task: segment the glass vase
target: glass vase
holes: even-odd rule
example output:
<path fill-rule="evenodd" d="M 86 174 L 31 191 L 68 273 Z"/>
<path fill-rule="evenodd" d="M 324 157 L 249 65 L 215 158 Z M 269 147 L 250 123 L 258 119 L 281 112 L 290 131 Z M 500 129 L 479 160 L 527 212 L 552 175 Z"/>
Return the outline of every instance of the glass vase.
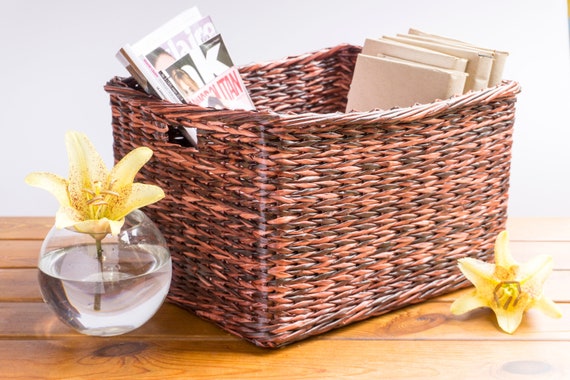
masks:
<path fill-rule="evenodd" d="M 172 271 L 171 258 L 164 237 L 154 223 L 141 210 L 135 210 L 125 217 L 125 222 L 119 234 L 115 237 L 109 234 L 98 243 L 90 234 L 52 227 L 42 245 L 38 265 L 39 271 L 38 278 L 43 299 L 63 322 L 83 334 L 99 336 L 109 336 L 123 334 L 138 328 L 150 319 L 163 303 L 169 289 Z"/>

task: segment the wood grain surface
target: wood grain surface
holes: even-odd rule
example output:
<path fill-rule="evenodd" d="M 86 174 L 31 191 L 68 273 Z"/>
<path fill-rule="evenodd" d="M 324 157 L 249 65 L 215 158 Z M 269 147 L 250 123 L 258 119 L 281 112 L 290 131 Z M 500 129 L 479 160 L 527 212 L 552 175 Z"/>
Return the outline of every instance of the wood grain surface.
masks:
<path fill-rule="evenodd" d="M 552 319 L 535 310 L 528 311 L 518 331 L 511 335 L 503 333 L 497 326 L 494 316 L 489 310 L 479 309 L 462 316 L 452 316 L 448 307 L 464 290 L 357 323 L 278 349 L 258 348 L 167 302 L 148 323 L 133 332 L 121 336 L 100 338 L 80 335 L 59 321 L 41 299 L 36 278 L 37 257 L 43 238 L 53 222 L 52 218 L 0 217 L 0 379 L 121 379 L 125 378 L 150 379 L 421 379 L 563 379 L 570 375 L 570 218 L 509 219 L 512 252 L 516 259 L 523 262 L 540 252 L 554 256 L 555 269 L 545 286 L 545 293 L 558 303 L 564 314 L 561 319 Z"/>

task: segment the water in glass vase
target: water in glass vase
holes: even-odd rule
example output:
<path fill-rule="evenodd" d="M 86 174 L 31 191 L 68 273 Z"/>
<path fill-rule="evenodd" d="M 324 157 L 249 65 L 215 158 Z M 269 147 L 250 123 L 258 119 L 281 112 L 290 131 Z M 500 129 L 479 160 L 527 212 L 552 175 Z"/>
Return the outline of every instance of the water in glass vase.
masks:
<path fill-rule="evenodd" d="M 137 244 L 119 248 L 118 244 L 102 244 L 104 260 L 97 260 L 97 250 L 95 244 L 85 244 L 72 246 L 48 252 L 41 256 L 39 263 L 39 280 L 43 298 L 64 322 L 84 334 L 102 336 L 119 335 L 138 328 L 154 315 L 163 302 L 168 292 L 171 276 L 171 259 L 167 249 L 159 245 Z"/>

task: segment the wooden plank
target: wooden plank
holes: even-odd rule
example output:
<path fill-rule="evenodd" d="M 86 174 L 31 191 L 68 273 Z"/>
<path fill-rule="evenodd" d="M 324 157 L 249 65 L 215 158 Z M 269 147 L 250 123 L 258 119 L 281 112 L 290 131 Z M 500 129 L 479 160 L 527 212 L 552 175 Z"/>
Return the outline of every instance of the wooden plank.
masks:
<path fill-rule="evenodd" d="M 0 269 L 0 302 L 13 302 L 18 301 L 25 302 L 36 301 L 41 299 L 37 277 L 37 268 L 18 268 L 16 269 Z M 570 302 L 570 271 L 562 270 L 556 270 L 551 273 L 544 286 L 544 292 L 550 298 L 558 302 Z M 439 299 L 445 301 L 449 301 L 451 297 L 456 298 L 456 294 L 452 293 L 448 295 L 441 296 Z"/>
<path fill-rule="evenodd" d="M 42 244 L 42 240 L 0 240 L 0 268 L 22 268 L 26 267 L 30 268 L 38 266 L 37 265 L 40 249 Z"/>
<path fill-rule="evenodd" d="M 510 239 L 514 241 L 570 241 L 570 218 L 510 218 L 507 223 L 507 227 Z"/>
<path fill-rule="evenodd" d="M 53 225 L 54 221 L 54 217 L 0 217 L 0 240 L 6 240 L 4 239 L 13 240 L 26 239 L 35 240 L 43 240 L 49 230 Z"/>
<path fill-rule="evenodd" d="M 428 378 L 433 379 L 497 378 L 504 379 L 522 378 L 529 379 L 561 378 L 570 372 L 568 357 L 570 342 L 538 342 L 534 343 L 479 341 L 473 342 L 451 341 L 387 341 L 373 340 L 345 341 L 335 346 L 329 341 L 315 339 L 277 350 L 263 350 L 241 342 L 212 341 L 190 342 L 183 340 L 131 340 L 123 337 L 119 339 L 108 338 L 96 339 L 29 341 L 4 341 L 0 347 L 0 365 L 5 379 L 35 378 L 54 379 L 68 378 L 97 379 L 105 378 L 170 379 L 188 378 L 195 379 L 262 379 L 276 378 L 299 379 L 372 379 Z"/>
<path fill-rule="evenodd" d="M 529 260 L 533 257 L 540 254 L 548 254 L 552 256 L 557 269 L 570 269 L 570 241 L 558 242 L 513 241 L 510 241 L 510 247 L 513 255 L 518 262 L 525 262 Z M 38 257 L 42 242 L 41 240 L 0 240 L 0 268 L 17 267 L 35 267 L 37 264 Z"/>
<path fill-rule="evenodd" d="M 41 300 L 41 295 L 37 278 L 37 269 L 26 269 L 0 269 L 0 302 L 32 302 Z"/>
<path fill-rule="evenodd" d="M 27 339 L 66 338 L 80 339 L 84 336 L 61 322 L 45 303 L 41 302 L 32 303 L 24 302 L 16 303 L 0 303 L 0 318 L 3 322 L 0 326 L 0 339 Z M 219 340 L 237 340 L 241 339 L 224 331 L 213 324 L 198 317 L 170 303 L 164 303 L 157 313 L 145 324 L 138 329 L 123 336 L 140 338 L 163 337 L 161 338 L 200 340 L 206 339 Z"/>
<path fill-rule="evenodd" d="M 531 310 L 526 313 L 522 323 L 513 335 L 506 334 L 498 328 L 494 314 L 489 309 L 480 309 L 461 316 L 453 316 L 449 310 L 450 304 L 441 302 L 425 302 L 390 313 L 346 326 L 330 332 L 319 335 L 319 339 L 330 340 L 462 340 L 468 341 L 485 340 L 504 341 L 511 340 L 520 341 L 563 340 L 570 341 L 570 303 L 559 304 L 564 316 L 559 319 L 550 318 L 537 310 Z M 83 337 L 58 319 L 45 303 L 0 303 L 0 320 L 4 321 L 0 326 L 0 339 L 21 339 L 72 338 L 76 339 Z M 233 341 L 241 339 L 226 332 L 214 325 L 170 303 L 165 303 L 153 318 L 140 328 L 126 335 L 130 339 L 161 339 L 218 340 Z"/>
<path fill-rule="evenodd" d="M 511 251 L 516 260 L 523 263 L 540 254 L 548 254 L 553 257 L 555 268 L 560 269 L 570 270 L 570 241 L 564 242 L 537 242 L 531 241 L 527 242 L 513 241 L 510 244 Z M 11 268 L 36 267 L 39 253 L 41 247 L 42 241 L 38 240 L 0 240 L 0 268 Z"/>
<path fill-rule="evenodd" d="M 534 257 L 541 254 L 547 254 L 552 256 L 554 263 L 554 268 L 559 269 L 570 270 L 570 241 L 556 242 L 512 241 L 511 240 L 510 245 L 511 252 L 516 261 L 523 263 L 529 261 Z"/>
<path fill-rule="evenodd" d="M 507 334 L 498 327 L 494 313 L 489 309 L 478 309 L 460 316 L 451 315 L 449 303 L 427 301 L 420 304 L 407 307 L 391 313 L 350 325 L 323 335 L 322 339 L 330 340 L 355 339 L 365 340 L 369 339 L 392 340 L 426 340 L 437 341 L 441 340 L 486 341 L 557 341 L 570 341 L 570 303 L 557 304 L 562 309 L 563 317 L 558 319 L 550 318 L 538 310 L 532 309 L 526 313 L 521 324 L 514 334 Z"/>

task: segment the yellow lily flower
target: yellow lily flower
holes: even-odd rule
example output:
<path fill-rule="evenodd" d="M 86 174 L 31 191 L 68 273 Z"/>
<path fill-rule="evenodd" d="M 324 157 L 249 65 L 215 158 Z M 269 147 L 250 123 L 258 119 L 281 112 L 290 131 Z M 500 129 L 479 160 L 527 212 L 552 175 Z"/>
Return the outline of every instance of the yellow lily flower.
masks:
<path fill-rule="evenodd" d="M 465 313 L 480 307 L 487 307 L 492 309 L 496 316 L 500 328 L 511 335 L 521 323 L 524 312 L 533 307 L 537 308 L 549 316 L 555 318 L 560 318 L 562 315 L 560 310 L 554 302 L 544 296 L 543 291 L 543 285 L 552 270 L 552 257 L 548 255 L 540 255 L 527 263 L 520 265 L 513 259 L 508 246 L 509 240 L 507 231 L 502 231 L 498 236 L 495 243 L 495 263 L 493 264 L 470 258 L 459 259 L 459 268 L 465 276 L 476 287 L 473 291 L 457 299 L 451 306 L 451 312 L 456 315 Z"/>
<path fill-rule="evenodd" d="M 138 183 L 134 183 L 135 176 L 142 167 L 151 157 L 153 153 L 151 149 L 144 147 L 136 148 L 120 160 L 109 172 L 101 157 L 85 134 L 73 131 L 68 131 L 65 138 L 69 161 L 69 179 L 51 173 L 37 172 L 29 174 L 25 180 L 29 185 L 45 189 L 53 194 L 59 202 L 60 207 L 56 215 L 56 228 L 70 228 L 80 232 L 89 233 L 97 239 L 101 239 L 108 234 L 117 235 L 123 225 L 125 216 L 134 210 L 156 202 L 165 196 L 163 190 L 159 186 Z"/>

